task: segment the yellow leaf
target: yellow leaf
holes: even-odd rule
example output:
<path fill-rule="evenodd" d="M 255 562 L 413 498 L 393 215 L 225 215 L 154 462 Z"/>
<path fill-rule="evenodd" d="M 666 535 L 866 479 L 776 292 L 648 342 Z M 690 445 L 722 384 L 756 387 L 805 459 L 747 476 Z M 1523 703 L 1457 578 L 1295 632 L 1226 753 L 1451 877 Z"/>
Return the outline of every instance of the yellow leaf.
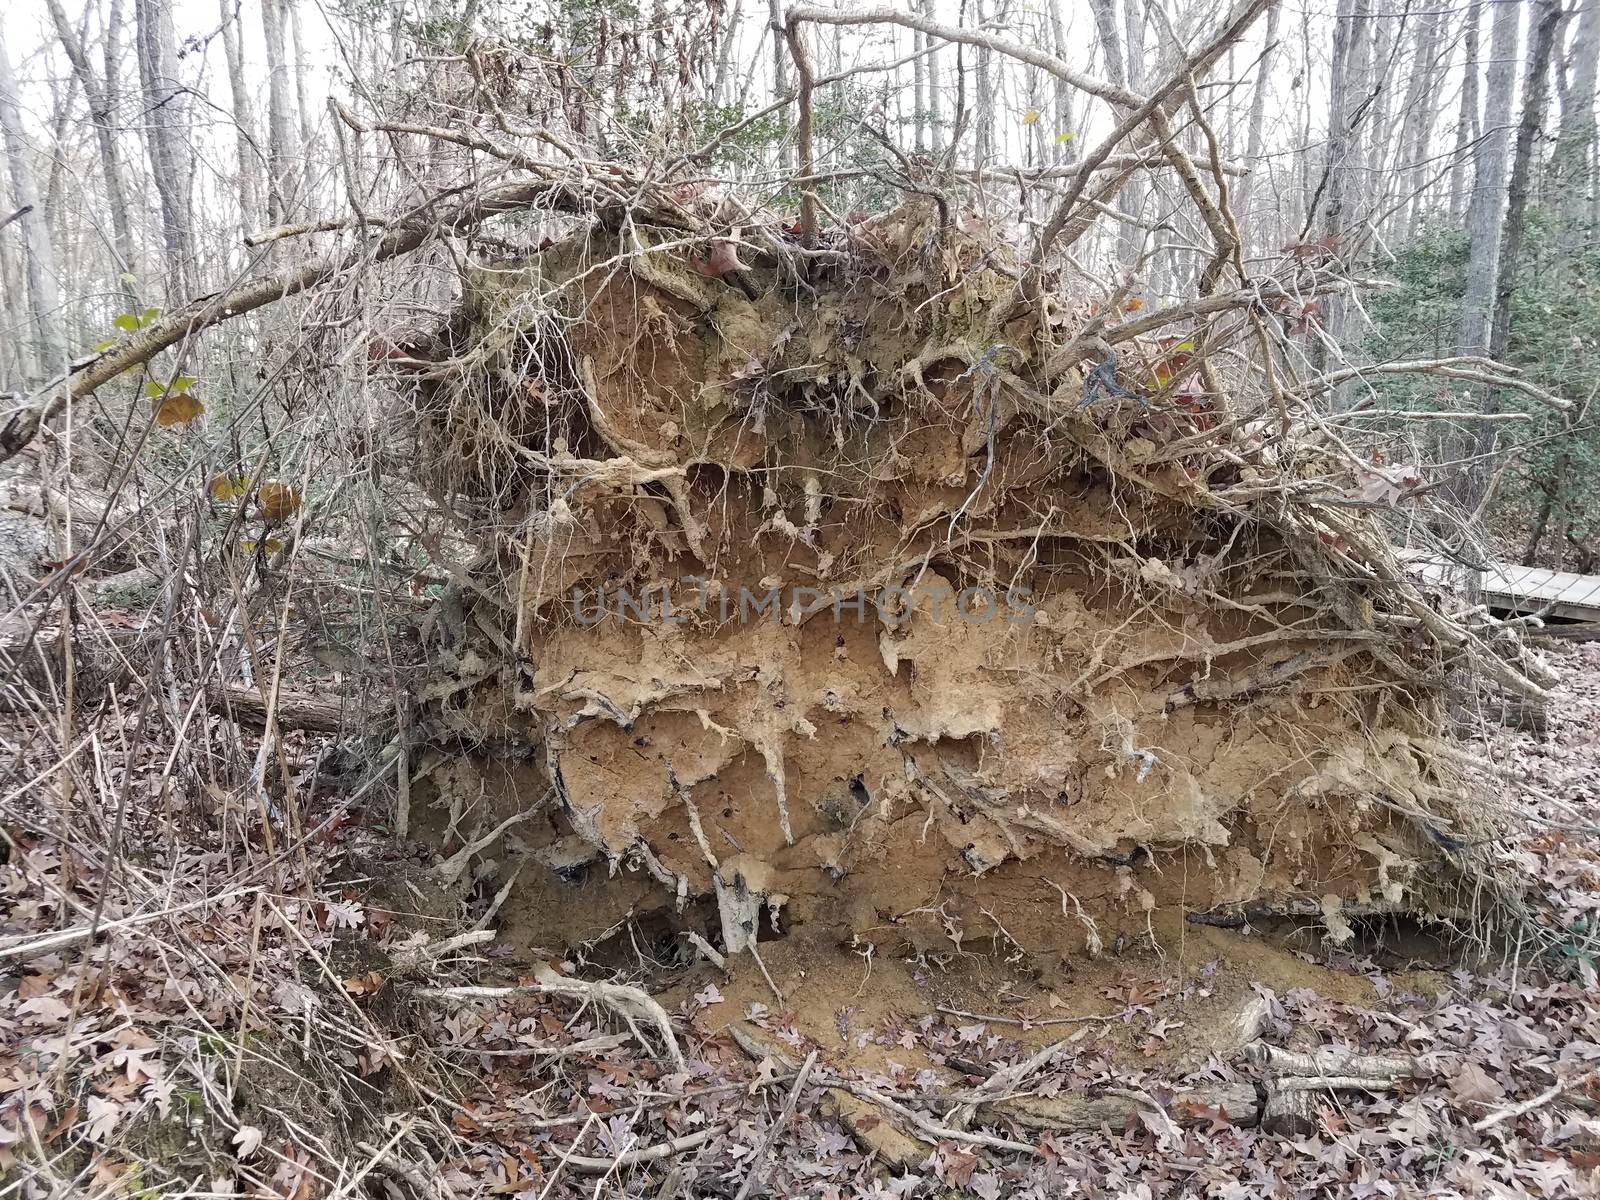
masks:
<path fill-rule="evenodd" d="M 1054 142 L 1060 144 L 1073 140 L 1075 136 L 1074 132 L 1069 130 L 1060 132 L 1055 135 Z"/>
<path fill-rule="evenodd" d="M 1021 123 L 1025 125 L 1031 125 L 1038 120 L 1041 115 L 1040 110 L 1034 109 L 1030 109 L 1021 117 Z"/>
<path fill-rule="evenodd" d="M 260 543 L 253 540 L 243 540 L 238 544 L 241 552 L 250 553 L 256 552 L 258 545 L 264 554 L 273 554 L 285 549 L 285 544 L 280 538 L 270 536 Z"/>
<path fill-rule="evenodd" d="M 279 480 L 266 480 L 261 483 L 257 493 L 257 505 L 262 516 L 269 522 L 280 522 L 289 518 L 300 506 L 301 496 L 298 488 Z"/>
<path fill-rule="evenodd" d="M 219 474 L 212 477 L 208 484 L 208 493 L 212 499 L 223 502 L 239 498 L 248 491 L 247 481 L 238 476 Z"/>
<path fill-rule="evenodd" d="M 198 399 L 188 392 L 179 392 L 158 397 L 152 399 L 157 424 L 164 427 L 186 424 L 204 412 L 204 406 Z"/>

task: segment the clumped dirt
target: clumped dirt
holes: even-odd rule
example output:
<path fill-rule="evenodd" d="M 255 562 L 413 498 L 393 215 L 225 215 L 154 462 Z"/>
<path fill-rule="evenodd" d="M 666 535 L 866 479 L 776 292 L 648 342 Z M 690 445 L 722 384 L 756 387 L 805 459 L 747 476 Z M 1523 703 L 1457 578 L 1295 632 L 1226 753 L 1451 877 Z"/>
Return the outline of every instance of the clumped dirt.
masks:
<path fill-rule="evenodd" d="M 514 818 L 481 884 L 491 896 L 517 871 L 497 920 L 527 943 L 561 950 L 626 936 L 640 961 L 686 952 L 685 930 L 732 954 L 795 935 L 888 959 L 964 956 L 977 944 L 1045 971 L 1196 936 L 1182 912 L 1290 908 L 1344 939 L 1359 914 L 1447 909 L 1483 811 L 1441 752 L 1447 679 L 1473 665 L 1531 664 L 1515 643 L 1487 648 L 1409 582 L 1360 508 L 1315 503 L 1354 486 L 1350 468 L 1322 448 L 1276 441 L 1262 423 L 1237 420 L 1217 374 L 1180 338 L 1073 339 L 1116 324 L 1053 293 L 1021 304 L 1011 253 L 980 225 L 917 200 L 863 222 L 803 280 L 745 246 L 750 266 L 723 274 L 677 250 L 600 230 L 479 273 L 444 344 L 471 368 L 424 384 L 424 474 L 449 490 L 478 556 L 447 594 L 429 630 L 433 680 L 419 695 L 418 726 L 436 747 L 423 762 L 424 832 L 450 850 Z"/>

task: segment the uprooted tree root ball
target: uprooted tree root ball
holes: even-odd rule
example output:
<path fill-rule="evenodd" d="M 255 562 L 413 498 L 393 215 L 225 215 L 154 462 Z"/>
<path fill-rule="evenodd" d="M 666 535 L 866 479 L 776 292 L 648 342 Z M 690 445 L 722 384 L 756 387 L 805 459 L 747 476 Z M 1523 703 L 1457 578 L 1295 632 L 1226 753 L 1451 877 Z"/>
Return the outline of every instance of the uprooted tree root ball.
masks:
<path fill-rule="evenodd" d="M 1477 681 L 1537 695 L 1545 671 L 1504 626 L 1446 605 L 1408 579 L 1362 489 L 1364 463 L 1335 437 L 1316 435 L 1272 374 L 1267 328 L 1309 282 L 1289 272 L 1195 309 L 1206 320 L 1141 319 L 1137 303 L 1073 304 L 1070 281 L 1039 277 L 974 215 L 916 195 L 888 212 L 849 220 L 829 244 L 805 252 L 773 224 L 745 225 L 707 251 L 641 219 L 598 223 L 525 259 L 476 268 L 455 322 L 434 337 L 418 390 L 425 479 L 461 498 L 459 529 L 480 551 L 432 618 L 430 676 L 419 711 L 438 823 L 462 841 L 511 828 L 502 874 L 538 895 L 531 935 L 549 944 L 595 936 L 629 913 L 661 909 L 729 954 L 798 922 L 922 948 L 996 936 L 1032 951 L 1096 952 L 1116 935 L 1143 936 L 1158 909 L 1313 912 L 1337 938 L 1355 913 L 1476 908 L 1488 894 L 1470 848 L 1493 817 L 1446 743 L 1453 694 Z M 474 533 L 472 505 L 494 512 L 503 537 Z M 585 875 L 582 903 L 561 899 Z"/>

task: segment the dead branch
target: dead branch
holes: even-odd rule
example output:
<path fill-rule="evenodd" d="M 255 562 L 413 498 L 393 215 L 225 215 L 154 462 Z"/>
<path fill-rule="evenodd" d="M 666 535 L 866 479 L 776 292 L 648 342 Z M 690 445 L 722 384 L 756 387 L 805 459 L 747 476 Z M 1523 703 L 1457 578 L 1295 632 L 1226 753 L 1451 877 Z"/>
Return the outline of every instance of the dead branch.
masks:
<path fill-rule="evenodd" d="M 796 141 L 799 171 L 804 176 L 810 176 L 814 169 L 812 92 L 814 87 L 814 73 L 807 48 L 800 32 L 800 18 L 791 11 L 785 31 L 786 39 L 794 62 L 799 85 L 797 93 L 799 114 L 796 126 Z M 806 251 L 817 249 L 817 196 L 814 182 L 802 186 L 800 214 L 801 244 Z"/>
<path fill-rule="evenodd" d="M 1546 1105 L 1568 1091 L 1600 1079 L 1600 1072 L 1589 1071 L 1555 1083 L 1536 1095 L 1519 1103 L 1502 1108 L 1473 1123 L 1472 1127 L 1475 1132 L 1483 1132 L 1507 1121 L 1513 1120 Z"/>
<path fill-rule="evenodd" d="M 1571 401 L 1552 394 L 1518 377 L 1515 369 L 1484 357 L 1465 356 L 1425 360 L 1413 360 L 1378 363 L 1336 370 L 1309 382 L 1297 394 L 1298 400 L 1307 401 L 1333 390 L 1345 382 L 1375 375 L 1404 374 L 1426 374 L 1520 392 L 1557 411 L 1571 411 L 1574 407 Z M 1353 410 L 1361 410 L 1358 404 Z"/>
<path fill-rule="evenodd" d="M 720 1124 L 612 1158 L 572 1155 L 562 1155 L 561 1162 L 582 1174 L 605 1175 L 620 1168 L 656 1162 L 698 1147 L 726 1132 L 729 1126 Z"/>
<path fill-rule="evenodd" d="M 387 231 L 343 253 L 193 301 L 132 333 L 54 382 L 10 414 L 0 429 L 0 464 L 15 456 L 36 437 L 41 426 L 72 404 L 167 349 L 184 342 L 207 329 L 292 296 L 303 294 L 361 267 L 403 256 L 442 234 L 467 232 L 496 216 L 545 204 L 569 212 L 589 211 L 594 186 L 586 180 L 549 176 L 493 187 L 454 205 L 430 207 L 391 221 Z"/>
<path fill-rule="evenodd" d="M 1352 1077 L 1366 1081 L 1391 1080 L 1413 1076 L 1418 1072 L 1415 1059 L 1355 1054 L 1336 1046 L 1325 1046 L 1309 1053 L 1298 1053 L 1257 1041 L 1245 1047 L 1244 1058 L 1274 1075 Z"/>
<path fill-rule="evenodd" d="M 1141 98 L 1128 90 L 1077 70 L 1059 58 L 1042 50 L 982 31 L 945 25 L 914 12 L 883 8 L 850 10 L 846 9 L 830 9 L 801 5 L 787 11 L 790 24 L 806 21 L 834 25 L 890 24 L 920 31 L 943 40 L 981 47 L 1035 66 L 1079 89 L 1115 104 L 1133 106 L 1141 103 Z"/>
<path fill-rule="evenodd" d="M 279 691 L 273 715 L 279 729 L 296 729 L 328 734 L 338 734 L 350 729 L 354 715 L 340 699 L 326 699 L 304 693 Z M 214 682 L 205 687 L 206 706 L 214 714 L 255 729 L 264 729 L 267 721 L 267 701 L 257 689 L 239 685 Z M 392 709 L 385 712 L 361 715 L 360 722 L 364 728 L 392 724 L 394 716 Z"/>
<path fill-rule="evenodd" d="M 649 1052 L 657 1053 L 639 1027 L 641 1023 L 653 1025 L 661 1040 L 664 1054 L 680 1070 L 684 1065 L 684 1058 L 667 1013 L 648 993 L 629 985 L 586 981 L 558 974 L 545 963 L 536 963 L 533 970 L 535 984 L 509 987 L 474 986 L 417 989 L 415 994 L 426 999 L 469 1002 L 482 999 L 501 999 L 515 995 L 542 994 L 565 996 L 595 1003 L 615 1013 Z"/>

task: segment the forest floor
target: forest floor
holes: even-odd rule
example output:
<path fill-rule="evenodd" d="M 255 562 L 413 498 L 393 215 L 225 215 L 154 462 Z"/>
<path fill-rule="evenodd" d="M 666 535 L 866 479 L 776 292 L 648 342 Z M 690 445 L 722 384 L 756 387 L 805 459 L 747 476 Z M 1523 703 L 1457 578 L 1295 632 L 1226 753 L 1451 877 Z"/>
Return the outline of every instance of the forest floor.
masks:
<path fill-rule="evenodd" d="M 951 955 L 913 960 L 804 933 L 760 944 L 765 971 L 684 965 L 653 982 L 673 1040 L 641 1008 L 620 1022 L 601 994 L 552 995 L 548 959 L 504 931 L 461 936 L 474 918 L 424 850 L 404 851 L 350 789 L 319 789 L 316 744 L 296 743 L 304 810 L 273 838 L 252 813 L 198 825 L 161 803 L 166 747 L 151 746 L 147 778 L 118 781 L 119 811 L 63 821 L 52 775 L 7 798 L 0 828 L 9 855 L 0 884 L 0 1173 L 25 1196 L 650 1196 L 1204 1196 L 1593 1196 L 1600 1187 L 1600 998 L 1594 978 L 1600 894 L 1600 645 L 1553 650 L 1565 678 L 1544 736 L 1503 731 L 1481 749 L 1528 811 L 1527 833 L 1498 847 L 1538 921 L 1567 932 L 1561 963 L 1481 962 L 1437 928 L 1370 927 L 1344 949 L 1321 945 L 1313 928 L 1157 926 L 1155 943 L 1114 945 L 1096 962 L 1041 963 L 995 940 Z M 1235 1026 L 1254 1011 L 1264 1041 L 1299 1051 L 1328 1046 L 1405 1059 L 1414 1073 L 1384 1089 L 1319 1092 L 1308 1131 L 1269 1133 L 1207 1097 L 1250 1093 L 1256 1069 L 1239 1060 Z M 1122 1117 L 1044 1131 L 1020 1114 L 1104 1102 Z"/>

